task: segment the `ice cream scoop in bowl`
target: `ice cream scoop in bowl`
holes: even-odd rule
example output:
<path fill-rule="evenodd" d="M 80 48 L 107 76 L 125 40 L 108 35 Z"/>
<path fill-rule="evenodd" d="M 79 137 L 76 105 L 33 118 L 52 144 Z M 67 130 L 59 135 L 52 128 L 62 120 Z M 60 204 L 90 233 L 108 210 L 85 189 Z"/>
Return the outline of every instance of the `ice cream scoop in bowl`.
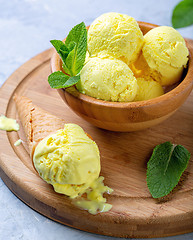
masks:
<path fill-rule="evenodd" d="M 184 70 L 183 79 L 170 88 L 172 89 L 161 96 L 149 100 L 133 102 L 116 102 L 100 100 L 86 95 L 79 92 L 75 86 L 65 89 L 58 89 L 59 94 L 68 106 L 78 115 L 90 123 L 100 128 L 107 129 L 107 130 L 125 132 L 136 131 L 144 129 L 160 123 L 173 114 L 184 102 L 191 92 L 193 87 L 193 41 L 186 38 L 186 44 L 189 51 L 189 58 L 188 67 Z M 59 71 L 63 71 L 61 59 L 57 53 L 54 53 L 51 62 L 51 68 L 52 72 Z M 156 27 L 158 25 L 142 22 L 138 22 L 143 34 Z"/>

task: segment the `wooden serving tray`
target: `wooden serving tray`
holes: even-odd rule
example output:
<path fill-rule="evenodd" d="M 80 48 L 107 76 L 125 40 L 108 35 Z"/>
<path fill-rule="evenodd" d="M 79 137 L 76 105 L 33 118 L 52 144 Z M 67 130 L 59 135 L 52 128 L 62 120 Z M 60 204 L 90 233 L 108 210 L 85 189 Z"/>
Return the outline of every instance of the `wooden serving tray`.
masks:
<path fill-rule="evenodd" d="M 128 133 L 111 132 L 94 127 L 74 114 L 65 104 L 58 95 L 57 91 L 50 88 L 48 83 L 47 78 L 50 73 L 50 58 L 53 53 L 53 49 L 49 49 L 30 60 L 13 73 L 0 90 L 0 114 L 5 114 L 6 116 L 18 119 L 14 102 L 12 98 L 15 93 L 23 95 L 32 99 L 35 104 L 56 115 L 65 119 L 66 123 L 75 123 L 83 127 L 85 131 L 91 135 L 98 145 L 101 153 L 101 162 L 102 168 L 101 175 L 105 177 L 105 184 L 114 189 L 114 191 L 111 195 L 107 196 L 108 200 L 113 206 L 112 210 L 108 212 L 95 215 L 91 215 L 87 211 L 81 210 L 74 206 L 71 200 L 64 195 L 55 193 L 51 185 L 49 185 L 40 178 L 34 169 L 25 143 L 15 147 L 14 142 L 20 138 L 25 141 L 25 136 L 22 127 L 19 132 L 10 132 L 0 131 L 0 175 L 5 183 L 13 193 L 28 205 L 40 213 L 58 222 L 75 228 L 94 233 L 120 237 L 160 237 L 181 234 L 193 231 L 193 159 L 192 157 L 187 169 L 183 175 L 181 182 L 167 198 L 160 200 L 153 199 L 150 194 L 146 182 L 146 165 L 154 147 L 158 144 L 168 141 L 174 143 L 183 145 L 190 151 L 193 157 L 193 92 L 180 109 L 171 117 L 161 124 L 143 131 Z"/>

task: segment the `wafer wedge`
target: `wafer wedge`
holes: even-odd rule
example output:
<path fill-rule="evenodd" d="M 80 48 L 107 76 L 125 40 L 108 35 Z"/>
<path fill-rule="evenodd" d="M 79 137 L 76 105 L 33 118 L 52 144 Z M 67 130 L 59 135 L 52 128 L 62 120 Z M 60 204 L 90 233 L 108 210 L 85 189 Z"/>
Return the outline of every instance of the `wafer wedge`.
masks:
<path fill-rule="evenodd" d="M 33 104 L 31 100 L 26 97 L 17 95 L 16 96 L 15 94 L 14 99 L 21 123 L 22 123 L 26 136 L 28 143 L 30 155 L 32 158 L 36 146 L 41 140 L 50 134 L 62 128 L 64 128 L 64 124 L 65 124 L 64 120 L 53 115 L 49 113 L 37 106 Z"/>

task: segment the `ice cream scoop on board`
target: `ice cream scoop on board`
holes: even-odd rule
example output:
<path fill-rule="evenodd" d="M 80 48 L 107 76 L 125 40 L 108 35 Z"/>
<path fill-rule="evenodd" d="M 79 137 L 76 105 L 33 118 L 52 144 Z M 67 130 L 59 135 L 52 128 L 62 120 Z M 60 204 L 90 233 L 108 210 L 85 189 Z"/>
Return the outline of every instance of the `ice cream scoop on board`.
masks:
<path fill-rule="evenodd" d="M 14 98 L 19 116 L 25 132 L 28 143 L 30 156 L 33 160 L 34 166 L 41 178 L 49 184 L 51 184 L 56 192 L 67 195 L 71 198 L 80 197 L 74 203 L 79 207 L 87 210 L 94 215 L 98 212 L 104 212 L 110 210 L 112 206 L 106 203 L 106 199 L 102 197 L 104 192 L 110 193 L 113 190 L 103 184 L 103 177 L 99 175 L 101 169 L 100 164 L 100 156 L 98 146 L 84 131 L 80 126 L 71 123 L 67 124 L 64 120 L 57 117 L 34 105 L 30 99 L 22 96 L 15 95 Z M 87 198 L 81 198 L 81 195 L 87 193 Z"/>

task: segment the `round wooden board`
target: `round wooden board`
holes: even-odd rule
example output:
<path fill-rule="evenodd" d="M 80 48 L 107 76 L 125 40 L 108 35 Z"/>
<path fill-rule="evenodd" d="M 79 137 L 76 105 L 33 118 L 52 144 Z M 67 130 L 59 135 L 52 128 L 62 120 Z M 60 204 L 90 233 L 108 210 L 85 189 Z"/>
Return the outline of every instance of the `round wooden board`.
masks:
<path fill-rule="evenodd" d="M 48 84 L 47 78 L 50 73 L 50 59 L 54 49 L 49 49 L 30 60 L 13 73 L 0 90 L 0 114 L 5 114 L 6 116 L 18 119 L 15 106 L 12 97 L 14 93 L 26 96 L 32 99 L 33 103 L 58 116 L 65 119 L 66 123 L 75 123 L 80 125 L 85 131 L 91 135 L 98 145 L 101 153 L 101 161 L 102 169 L 101 173 L 105 178 L 105 184 L 114 189 L 113 194 L 107 196 L 108 200 L 113 206 L 112 210 L 106 213 L 92 215 L 85 211 L 75 207 L 70 199 L 63 195 L 55 193 L 50 184 L 49 185 L 40 178 L 34 169 L 25 143 L 15 147 L 14 142 L 21 137 L 25 142 L 25 136 L 22 127 L 19 132 L 10 132 L 0 131 L 0 165 L 1 169 L 0 174 L 3 180 L 13 193 L 28 205 L 42 214 L 54 220 L 69 226 L 89 232 L 113 236 L 124 237 L 161 237 L 181 234 L 193 231 L 193 159 L 191 159 L 187 169 L 183 175 L 182 180 L 173 192 L 166 198 L 158 201 L 152 198 L 148 190 L 146 183 L 146 165 L 154 147 L 158 144 L 168 141 L 175 143 L 184 145 L 193 155 L 193 93 L 176 113 L 166 121 L 159 125 L 143 131 L 128 133 L 111 132 L 94 127 L 74 114 L 64 103 L 59 96 L 56 90 L 51 89 Z"/>

